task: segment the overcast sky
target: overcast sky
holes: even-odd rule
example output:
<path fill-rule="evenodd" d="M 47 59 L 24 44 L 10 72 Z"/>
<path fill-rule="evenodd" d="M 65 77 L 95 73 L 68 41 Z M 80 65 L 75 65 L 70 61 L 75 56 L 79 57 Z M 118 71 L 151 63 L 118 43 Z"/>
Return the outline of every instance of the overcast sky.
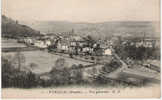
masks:
<path fill-rule="evenodd" d="M 77 22 L 93 22 L 114 21 L 158 21 L 159 19 L 159 0 L 2 0 L 2 14 L 3 14 L 14 19 L 21 20 L 63 20 Z"/>

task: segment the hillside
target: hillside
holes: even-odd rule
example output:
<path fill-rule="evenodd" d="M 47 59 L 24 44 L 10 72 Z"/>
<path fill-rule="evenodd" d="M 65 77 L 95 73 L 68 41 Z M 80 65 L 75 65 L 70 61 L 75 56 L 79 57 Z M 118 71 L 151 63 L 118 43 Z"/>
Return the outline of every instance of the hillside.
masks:
<path fill-rule="evenodd" d="M 113 35 L 130 36 L 139 36 L 139 37 L 144 35 L 144 32 L 146 36 L 157 37 L 161 36 L 160 35 L 160 33 L 159 29 L 156 28 L 159 27 L 159 23 L 158 22 L 140 21 L 135 22 L 131 21 L 114 21 L 110 22 L 94 23 L 76 23 L 64 21 L 33 21 L 31 22 L 22 22 L 22 23 L 30 26 L 35 29 L 45 33 L 51 33 L 66 32 L 70 32 L 73 28 L 75 32 L 75 33 L 81 35 L 90 35 L 97 38 L 109 37 Z"/>
<path fill-rule="evenodd" d="M 18 23 L 20 22 L 16 21 L 15 21 L 3 15 L 2 16 L 2 37 L 9 37 L 14 38 L 28 36 L 35 36 L 40 35 L 40 32 L 39 31 L 35 31 L 35 30 L 31 28 L 26 25 L 22 25 Z"/>

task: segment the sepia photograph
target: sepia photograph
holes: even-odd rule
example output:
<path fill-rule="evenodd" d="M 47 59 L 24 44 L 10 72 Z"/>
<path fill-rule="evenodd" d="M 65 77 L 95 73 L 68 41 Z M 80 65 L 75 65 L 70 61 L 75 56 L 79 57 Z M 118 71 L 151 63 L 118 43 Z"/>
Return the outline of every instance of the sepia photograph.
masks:
<path fill-rule="evenodd" d="M 1 48 L 2 98 L 83 98 L 160 98 L 161 88 L 160 43 L 160 0 L 2 0 L 1 31 Z"/>

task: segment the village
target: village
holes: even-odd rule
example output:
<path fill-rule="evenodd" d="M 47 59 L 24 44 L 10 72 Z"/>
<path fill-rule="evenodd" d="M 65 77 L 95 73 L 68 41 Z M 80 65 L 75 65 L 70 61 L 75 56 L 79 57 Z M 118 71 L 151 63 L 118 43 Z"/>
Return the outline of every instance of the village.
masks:
<path fill-rule="evenodd" d="M 50 62 L 56 58 L 60 59 L 66 59 L 68 63 L 71 63 L 69 67 L 64 67 L 73 72 L 77 70 L 82 69 L 84 80 L 92 81 L 97 80 L 97 76 L 103 78 L 102 80 L 108 79 L 112 80 L 116 80 L 137 85 L 146 80 L 152 81 L 152 79 L 158 81 L 159 80 L 158 76 L 160 71 L 159 63 L 153 63 L 159 59 L 159 55 L 150 55 L 149 50 L 153 50 L 159 46 L 159 40 L 157 39 L 145 37 L 135 38 L 117 36 L 113 36 L 108 39 L 102 39 L 94 40 L 90 35 L 85 36 L 81 36 L 76 34 L 72 28 L 72 31 L 52 34 L 46 34 L 42 36 L 28 37 L 19 37 L 16 39 L 14 39 L 17 43 L 26 46 L 24 47 L 19 47 L 2 48 L 2 52 L 5 54 L 9 54 L 11 52 L 24 52 L 28 60 L 33 59 L 32 61 L 35 61 L 36 53 L 40 54 L 41 53 L 44 55 L 42 59 L 42 63 L 39 63 L 39 57 L 37 57 L 38 63 L 40 67 L 41 73 L 33 70 L 34 74 L 35 72 L 39 75 L 40 79 L 45 80 L 53 78 L 49 72 L 51 64 Z M 47 60 L 44 60 L 52 54 L 55 58 L 51 58 Z M 62 69 L 61 65 L 60 67 L 56 67 L 56 69 Z M 30 66 L 30 63 L 28 61 L 27 66 Z M 73 62 L 69 62 L 70 58 Z M 28 55 L 29 51 L 32 54 Z M 47 70 L 41 70 L 45 68 Z M 9 39 L 4 39 L 7 41 Z M 142 54 L 141 56 L 140 51 Z"/>
<path fill-rule="evenodd" d="M 72 98 L 149 98 L 159 98 L 161 91 L 161 32 L 160 28 L 161 22 L 159 13 L 160 9 L 159 0 L 81 0 L 2 0 L 1 29 L 1 78 L 2 98 Z"/>
<path fill-rule="evenodd" d="M 140 38 L 134 40 L 128 39 L 121 41 L 120 37 L 115 37 L 115 36 L 108 40 L 95 40 L 90 37 L 92 36 L 80 36 L 73 33 L 73 29 L 72 32 L 68 32 L 52 34 L 47 34 L 43 36 L 33 37 L 26 37 L 22 38 L 22 37 L 17 39 L 18 43 L 23 43 L 27 45 L 27 46 L 36 47 L 42 49 L 48 49 L 48 51 L 54 51 L 56 52 L 69 54 L 71 58 L 74 55 L 81 55 L 88 56 L 86 55 L 97 56 L 111 56 L 114 51 L 114 47 L 117 45 L 116 41 L 121 43 L 119 44 L 121 45 L 125 45 L 134 46 L 137 48 L 143 47 L 148 48 L 154 48 L 159 46 L 159 40 L 150 38 L 144 38 L 140 39 Z"/>
<path fill-rule="evenodd" d="M 29 46 L 32 46 L 37 47 L 43 49 L 47 49 L 63 53 L 73 54 L 76 55 L 112 55 L 112 42 L 110 41 L 108 41 L 104 44 L 101 43 L 101 41 L 95 41 L 91 39 L 86 38 L 88 37 L 83 37 L 72 34 L 65 34 L 60 33 L 56 34 L 48 34 L 42 37 L 27 37 L 18 39 L 19 44 L 20 43 L 23 43 Z M 97 54 L 97 50 L 101 52 Z"/>

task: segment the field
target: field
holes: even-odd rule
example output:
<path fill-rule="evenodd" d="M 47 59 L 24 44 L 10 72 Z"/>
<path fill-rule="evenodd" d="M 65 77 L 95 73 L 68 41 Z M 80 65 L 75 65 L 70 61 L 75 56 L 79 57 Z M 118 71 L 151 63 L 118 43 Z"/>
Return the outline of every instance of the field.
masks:
<path fill-rule="evenodd" d="M 26 45 L 18 43 L 17 44 L 17 40 L 11 39 L 5 39 L 3 37 L 1 41 L 2 45 L 1 43 L 2 47 L 2 48 L 6 48 L 15 47 L 26 47 Z"/>
<path fill-rule="evenodd" d="M 78 65 L 79 64 L 87 65 L 91 64 L 85 61 L 80 60 L 76 60 L 71 58 L 70 59 L 68 55 L 60 56 L 62 55 L 56 55 L 56 53 L 49 53 L 45 50 L 38 50 L 34 51 L 27 51 L 21 52 L 25 57 L 25 61 L 24 66 L 21 67 L 28 68 L 32 69 L 32 73 L 33 72 L 37 74 L 39 74 L 43 73 L 48 72 L 54 67 L 56 67 L 56 63 L 55 65 L 56 60 L 60 58 L 64 58 L 65 60 L 65 67 L 70 67 L 74 64 Z M 5 45 L 1 47 L 21 47 L 25 46 L 25 45 L 17 43 L 16 40 L 2 40 L 3 43 L 1 44 Z M 134 65 L 136 66 L 131 69 L 134 70 L 138 72 L 139 70 L 142 74 L 144 72 L 148 72 L 153 74 L 157 74 L 157 72 L 144 67 L 137 67 L 137 65 Z M 11 60 L 13 60 L 15 56 L 13 56 L 17 53 L 15 52 L 2 52 L 2 56 L 6 57 Z M 112 59 L 112 57 L 103 57 L 101 61 L 108 62 L 110 62 Z M 122 72 L 119 68 L 119 71 L 115 72 L 114 76 L 115 75 L 119 75 L 116 73 L 120 73 Z M 33 64 L 36 66 L 32 68 L 31 68 L 31 64 Z M 110 76 L 113 77 L 113 76 L 112 72 Z M 132 76 L 134 77 L 134 75 L 129 75 Z M 117 57 L 119 60 L 121 59 Z M 156 63 L 158 62 L 154 62 L 152 63 Z M 135 73 L 137 72 L 132 72 Z M 149 62 L 151 62 L 150 60 Z M 98 68 L 98 65 L 97 66 Z M 148 75 L 149 77 L 149 74 Z"/>
<path fill-rule="evenodd" d="M 27 67 L 32 63 L 38 64 L 36 65 L 39 66 L 34 69 L 33 70 L 34 73 L 42 73 L 50 71 L 53 66 L 54 68 L 55 62 L 58 58 L 64 58 L 62 57 L 58 55 L 51 54 L 47 52 L 43 51 L 29 51 L 27 52 L 21 52 L 24 54 L 25 58 L 25 66 L 27 66 Z M 65 58 L 64 56 L 65 61 L 66 59 L 66 65 L 67 67 L 71 67 L 74 64 L 79 65 L 77 64 L 81 64 L 86 65 L 90 63 L 80 61 L 78 60 L 71 59 L 69 58 Z M 15 52 L 11 52 L 7 53 L 2 53 L 2 56 L 14 56 L 15 54 Z M 10 59 L 12 59 L 11 57 Z"/>
<path fill-rule="evenodd" d="M 33 63 L 37 65 L 37 67 L 35 67 L 32 71 L 35 73 L 42 73 L 50 71 L 53 66 L 54 68 L 55 62 L 58 58 L 64 58 L 66 61 L 66 65 L 67 67 L 71 67 L 74 64 L 81 64 L 86 65 L 90 63 L 84 62 L 77 60 L 72 59 L 63 57 L 58 55 L 51 54 L 46 51 L 42 51 L 38 50 L 36 51 L 31 51 L 21 52 L 25 57 L 25 67 L 29 67 L 30 64 Z M 17 43 L 17 41 L 13 39 L 2 39 L 2 48 L 18 47 L 25 47 L 25 45 L 23 44 Z M 7 52 L 3 52 L 1 56 L 8 57 L 8 59 L 12 60 L 15 58 L 13 58 L 16 52 L 11 52 L 5 53 Z"/>

